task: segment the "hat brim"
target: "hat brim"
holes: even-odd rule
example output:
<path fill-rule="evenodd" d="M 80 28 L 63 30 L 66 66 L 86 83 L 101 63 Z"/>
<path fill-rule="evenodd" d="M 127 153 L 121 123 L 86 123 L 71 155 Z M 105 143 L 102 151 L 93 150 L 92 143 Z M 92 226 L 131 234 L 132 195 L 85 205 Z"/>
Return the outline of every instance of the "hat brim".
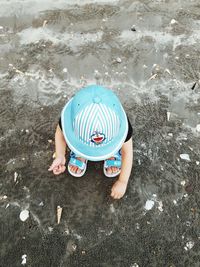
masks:
<path fill-rule="evenodd" d="M 65 106 L 62 111 L 61 116 L 61 120 L 64 137 L 68 146 L 75 154 L 88 160 L 95 161 L 99 161 L 107 159 L 111 157 L 117 153 L 121 148 L 127 136 L 128 130 L 128 123 L 126 114 L 123 108 L 124 107 L 121 107 L 121 111 L 120 118 L 121 124 L 119 132 L 117 136 L 108 144 L 102 147 L 90 147 L 83 143 L 75 136 L 71 119 L 71 114 L 72 98 Z"/>

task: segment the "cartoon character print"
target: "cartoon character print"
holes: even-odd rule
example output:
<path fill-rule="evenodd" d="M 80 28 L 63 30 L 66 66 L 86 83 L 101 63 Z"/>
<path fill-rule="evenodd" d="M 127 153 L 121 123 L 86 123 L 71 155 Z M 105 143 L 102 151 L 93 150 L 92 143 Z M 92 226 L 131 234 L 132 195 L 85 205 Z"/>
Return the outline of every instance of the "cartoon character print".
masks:
<path fill-rule="evenodd" d="M 106 138 L 105 139 L 105 134 L 102 133 L 98 131 L 95 131 L 91 136 L 90 140 L 92 140 L 90 141 L 98 145 L 99 144 L 101 144 Z"/>

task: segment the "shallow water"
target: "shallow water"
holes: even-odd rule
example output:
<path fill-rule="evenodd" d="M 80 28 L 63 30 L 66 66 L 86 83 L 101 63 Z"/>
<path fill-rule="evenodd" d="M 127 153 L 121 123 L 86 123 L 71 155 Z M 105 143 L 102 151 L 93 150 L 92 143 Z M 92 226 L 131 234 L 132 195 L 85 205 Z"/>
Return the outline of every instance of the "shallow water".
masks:
<path fill-rule="evenodd" d="M 0 17 L 0 92 L 1 138 L 0 214 L 1 230 L 0 266 L 13 267 L 22 266 L 23 255 L 27 255 L 25 266 L 107 266 L 159 266 L 188 267 L 200 265 L 199 244 L 199 190 L 200 134 L 197 127 L 200 122 L 200 8 L 199 1 L 146 0 L 136 1 L 72 1 L 54 0 L 36 1 L 9 1 L 1 0 Z M 102 162 L 89 164 L 85 179 L 75 179 L 66 173 L 58 177 L 54 177 L 47 170 L 52 160 L 54 131 L 63 106 L 70 97 L 81 87 L 92 83 L 102 84 L 114 90 L 120 98 L 128 114 L 134 129 L 134 165 L 126 195 L 121 201 L 115 201 L 108 197 L 113 180 L 103 178 Z M 56 208 L 59 204 L 63 209 L 61 223 L 57 226 Z M 29 210 L 29 217 L 24 223 L 19 219 L 20 212 L 25 209 Z M 190 161 L 181 159 L 180 154 L 189 154 Z M 131 30 L 134 24 L 135 31 Z"/>

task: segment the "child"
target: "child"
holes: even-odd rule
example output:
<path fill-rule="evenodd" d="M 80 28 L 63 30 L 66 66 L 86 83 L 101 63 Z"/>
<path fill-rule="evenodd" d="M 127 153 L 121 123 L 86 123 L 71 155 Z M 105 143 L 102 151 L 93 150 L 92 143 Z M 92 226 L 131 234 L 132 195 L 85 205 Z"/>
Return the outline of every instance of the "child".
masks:
<path fill-rule="evenodd" d="M 61 118 L 56 130 L 55 136 L 56 158 L 48 170 L 51 171 L 56 175 L 64 172 L 66 168 L 65 166 L 66 160 L 65 156 L 67 144 L 71 151 L 68 166 L 68 170 L 70 174 L 76 177 L 82 177 L 87 169 L 87 160 L 96 161 L 104 160 L 103 170 L 106 177 L 115 177 L 119 175 L 119 177 L 112 187 L 111 196 L 115 199 L 120 199 L 125 193 L 132 167 L 133 154 L 132 143 L 132 127 L 120 102 L 116 95 L 111 91 L 101 86 L 91 85 L 80 90 L 65 106 L 62 111 Z"/>

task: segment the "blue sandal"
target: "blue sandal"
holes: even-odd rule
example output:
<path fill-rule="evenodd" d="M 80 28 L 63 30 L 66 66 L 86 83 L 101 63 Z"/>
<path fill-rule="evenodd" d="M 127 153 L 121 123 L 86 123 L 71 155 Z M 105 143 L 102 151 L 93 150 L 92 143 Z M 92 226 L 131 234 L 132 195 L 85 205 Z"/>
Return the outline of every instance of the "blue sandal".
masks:
<path fill-rule="evenodd" d="M 113 156 L 115 159 L 112 160 L 108 159 L 104 161 L 103 172 L 104 170 L 104 175 L 107 177 L 115 177 L 119 175 L 121 171 L 121 150 L 119 150 L 118 153 Z M 114 173 L 108 174 L 106 169 L 110 167 L 115 167 L 119 168 L 119 171 Z"/>
<path fill-rule="evenodd" d="M 70 154 L 70 159 L 68 165 L 68 171 L 72 176 L 77 177 L 81 177 L 85 174 L 87 167 L 87 161 L 86 159 L 84 163 L 76 158 L 79 157 L 79 156 L 75 154 L 75 153 L 71 151 Z M 74 166 L 78 167 L 81 171 L 81 173 L 75 173 L 70 170 L 70 166 Z"/>

